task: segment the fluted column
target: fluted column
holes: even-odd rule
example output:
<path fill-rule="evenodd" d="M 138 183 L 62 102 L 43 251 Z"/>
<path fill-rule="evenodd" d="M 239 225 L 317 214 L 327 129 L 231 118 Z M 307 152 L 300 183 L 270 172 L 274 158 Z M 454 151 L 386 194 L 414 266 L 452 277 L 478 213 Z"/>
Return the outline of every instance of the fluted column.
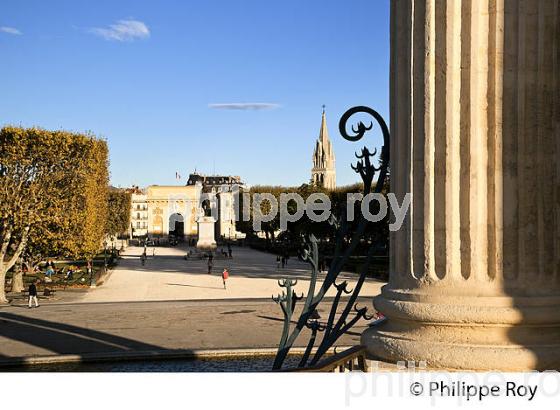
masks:
<path fill-rule="evenodd" d="M 474 369 L 560 369 L 560 0 L 393 0 L 391 12 L 391 190 L 401 199 L 407 193 L 412 193 L 412 203 L 403 227 L 391 237 L 391 262 L 390 281 L 373 304 L 389 318 L 382 326 L 371 328 L 361 337 L 372 355 L 387 360 L 427 360 L 431 367 Z"/>

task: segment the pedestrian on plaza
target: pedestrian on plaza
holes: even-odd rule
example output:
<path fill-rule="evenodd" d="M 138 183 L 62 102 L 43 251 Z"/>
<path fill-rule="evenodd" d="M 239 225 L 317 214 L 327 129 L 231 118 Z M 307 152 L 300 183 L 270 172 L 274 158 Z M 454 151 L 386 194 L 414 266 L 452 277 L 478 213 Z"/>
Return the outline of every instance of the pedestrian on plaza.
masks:
<path fill-rule="evenodd" d="M 208 274 L 211 274 L 212 272 L 213 263 L 212 258 L 209 258 L 208 261 Z"/>
<path fill-rule="evenodd" d="M 284 268 L 286 263 L 286 259 L 285 256 L 282 256 L 281 259 L 281 265 L 282 269 Z"/>
<path fill-rule="evenodd" d="M 32 302 L 34 302 L 36 308 L 38 308 L 39 307 L 37 295 L 37 291 L 36 282 L 32 282 L 29 287 L 28 289 L 29 297 L 28 304 L 28 308 L 31 309 L 32 307 Z"/>
<path fill-rule="evenodd" d="M 145 251 L 143 254 L 142 252 L 141 259 L 142 266 L 144 266 L 146 262 L 147 256 Z"/>
<path fill-rule="evenodd" d="M 227 245 L 228 249 L 228 253 L 230 260 L 232 257 L 232 249 L 230 244 Z"/>
<path fill-rule="evenodd" d="M 281 269 L 280 268 L 280 257 L 278 254 L 276 260 L 277 266 L 277 270 Z"/>
<path fill-rule="evenodd" d="M 222 273 L 222 277 L 224 289 L 226 289 L 226 282 L 229 277 L 229 273 L 227 269 L 228 268 L 224 268 L 223 272 Z"/>

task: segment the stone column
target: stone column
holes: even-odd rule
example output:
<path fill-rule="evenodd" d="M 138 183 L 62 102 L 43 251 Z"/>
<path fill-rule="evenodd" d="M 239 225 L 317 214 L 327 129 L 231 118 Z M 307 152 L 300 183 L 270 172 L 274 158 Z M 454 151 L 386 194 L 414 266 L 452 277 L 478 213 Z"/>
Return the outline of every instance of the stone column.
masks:
<path fill-rule="evenodd" d="M 372 356 L 386 360 L 425 360 L 433 368 L 522 370 L 523 369 L 560 369 L 560 0 L 393 0 L 391 14 L 391 189 L 400 199 L 408 192 L 412 193 L 412 204 L 402 230 L 391 234 L 390 280 L 373 303 L 388 319 L 383 325 L 371 328 L 363 334 L 362 341 Z"/>

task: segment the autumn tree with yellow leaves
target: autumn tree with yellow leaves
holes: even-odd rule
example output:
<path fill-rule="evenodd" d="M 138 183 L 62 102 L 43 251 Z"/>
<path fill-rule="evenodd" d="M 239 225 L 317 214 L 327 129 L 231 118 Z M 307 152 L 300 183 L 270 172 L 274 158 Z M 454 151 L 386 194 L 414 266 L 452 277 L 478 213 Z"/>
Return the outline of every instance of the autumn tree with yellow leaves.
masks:
<path fill-rule="evenodd" d="M 108 143 L 91 135 L 79 134 L 62 131 L 49 131 L 36 128 L 5 127 L 0 130 L 0 303 L 6 303 L 5 284 L 6 273 L 12 268 L 25 250 L 51 255 L 61 255 L 91 259 L 99 250 L 105 233 L 107 216 L 108 164 Z M 19 282 L 16 277 L 13 282 Z"/>
<path fill-rule="evenodd" d="M 117 236 L 123 234 L 130 228 L 131 210 L 131 193 L 125 190 L 111 187 L 108 193 L 108 211 L 106 233 L 110 236 Z"/>

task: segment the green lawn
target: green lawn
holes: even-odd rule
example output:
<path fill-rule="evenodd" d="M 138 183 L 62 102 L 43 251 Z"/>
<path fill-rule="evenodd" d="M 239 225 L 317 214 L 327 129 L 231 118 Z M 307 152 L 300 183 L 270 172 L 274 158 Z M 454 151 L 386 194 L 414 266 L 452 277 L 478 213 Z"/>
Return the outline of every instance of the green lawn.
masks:
<path fill-rule="evenodd" d="M 40 265 L 41 272 L 30 272 L 24 273 L 23 278 L 25 289 L 33 282 L 38 280 L 46 287 L 53 289 L 66 288 L 78 288 L 90 285 L 90 276 L 86 271 L 87 262 L 84 260 L 73 261 L 55 262 L 56 272 L 64 271 L 64 273 L 57 273 L 51 276 L 52 282 L 46 282 L 46 268 Z M 104 253 L 102 252 L 94 257 L 93 262 L 93 267 L 94 275 L 97 276 L 104 268 Z M 71 279 L 67 279 L 66 273 L 70 267 L 74 267 L 74 272 Z M 13 276 L 13 271 L 9 271 L 6 276 L 6 281 L 10 283 Z M 115 259 L 112 264 L 109 256 L 107 261 L 109 269 L 117 263 L 117 259 Z M 47 258 L 57 261 L 56 258 Z"/>

